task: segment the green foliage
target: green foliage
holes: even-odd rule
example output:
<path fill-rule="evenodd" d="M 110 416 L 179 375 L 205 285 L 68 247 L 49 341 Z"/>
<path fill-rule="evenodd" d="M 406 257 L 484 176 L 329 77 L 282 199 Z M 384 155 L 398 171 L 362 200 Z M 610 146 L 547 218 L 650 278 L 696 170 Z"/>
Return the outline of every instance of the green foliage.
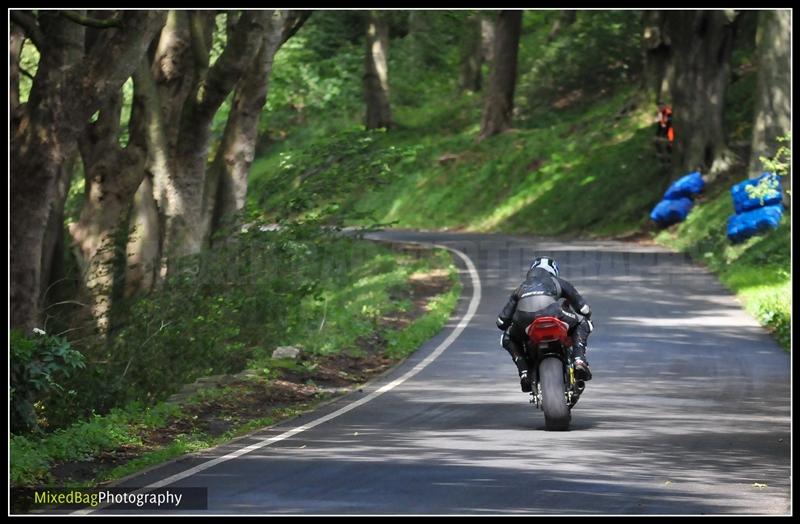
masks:
<path fill-rule="evenodd" d="M 387 337 L 386 355 L 406 355 L 444 326 L 459 297 L 458 274 L 447 252 L 440 251 L 422 255 L 405 255 L 372 243 L 337 237 L 304 244 L 310 236 L 293 232 L 254 245 L 257 251 L 263 248 L 284 249 L 288 252 L 286 263 L 296 267 L 284 272 L 273 266 L 263 269 L 268 273 L 277 270 L 287 284 L 284 288 L 286 305 L 271 295 L 260 309 L 257 303 L 261 292 L 275 293 L 275 289 L 265 289 L 258 276 L 241 284 L 252 292 L 244 295 L 246 302 L 223 304 L 212 300 L 205 312 L 225 308 L 225 314 L 213 320 L 213 326 L 222 333 L 235 326 L 239 332 L 222 351 L 209 350 L 212 354 L 205 363 L 195 354 L 208 332 L 188 340 L 176 333 L 162 333 L 171 328 L 197 327 L 203 324 L 196 316 L 200 302 L 190 295 L 182 294 L 184 311 L 152 309 L 147 312 L 151 324 L 169 315 L 173 323 L 126 354 L 134 354 L 147 364 L 138 379 L 140 401 L 129 402 L 124 408 L 113 408 L 105 415 L 92 414 L 89 419 L 42 436 L 11 435 L 11 476 L 13 485 L 33 485 L 49 481 L 51 468 L 61 462 L 90 460 L 116 448 L 143 449 L 142 436 L 155 429 L 166 426 L 185 416 L 178 406 L 161 402 L 150 408 L 151 399 L 165 396 L 153 392 L 171 390 L 203 367 L 205 374 L 224 372 L 222 362 L 237 353 L 236 359 L 248 356 L 248 368 L 263 370 L 266 380 L 279 376 L 281 370 L 304 372 L 313 371 L 313 363 L 271 359 L 271 352 L 275 345 L 301 345 L 312 354 L 359 353 L 358 341 L 379 331 Z M 400 331 L 383 327 L 383 317 L 408 306 L 393 295 L 399 287 L 405 287 L 411 274 L 447 268 L 454 287 L 428 305 L 428 313 Z M 182 435 L 166 447 L 147 453 L 109 472 L 103 473 L 103 478 L 117 478 L 172 457 L 209 446 L 246 431 L 274 422 L 274 418 L 296 414 L 296 409 L 274 411 L 271 416 L 234 426 L 228 433 L 215 439 L 202 434 Z M 189 290 L 187 282 L 183 281 L 148 299 L 156 305 L 170 307 L 169 297 Z M 202 391 L 190 402 L 202 402 L 234 394 L 235 390 L 230 387 Z M 199 285 L 213 286 L 217 297 L 230 298 L 230 283 L 201 279 Z M 234 308 L 246 304 L 256 309 L 250 313 L 259 320 L 256 326 L 243 322 L 244 312 Z M 108 366 L 105 376 L 118 377 L 121 364 Z M 97 399 L 97 392 L 86 385 L 80 394 Z M 140 319 L 132 318 L 129 332 L 142 325 Z M 254 236 L 267 237 L 277 234 L 259 231 L 257 227 Z M 133 372 L 129 370 L 122 378 L 133 381 Z M 315 282 L 314 286 L 303 288 L 303 282 Z M 307 274 L 314 276 L 307 280 L 296 278 Z M 292 291 L 292 284 L 300 285 L 297 293 Z M 108 377 L 97 383 L 109 385 Z M 138 394 L 131 384 L 130 395 Z M 167 380 L 177 382 L 155 384 Z"/>
<path fill-rule="evenodd" d="M 632 80 L 639 69 L 639 12 L 580 12 L 577 21 L 551 43 L 546 40 L 558 12 L 526 11 L 520 53 L 520 75 L 515 122 L 523 128 L 476 145 L 475 141 L 482 110 L 481 96 L 457 94 L 460 48 L 464 43 L 469 12 L 424 12 L 390 42 L 389 61 L 392 108 L 398 127 L 385 134 L 374 134 L 369 144 L 360 128 L 361 112 L 341 112 L 337 103 L 306 114 L 302 121 L 281 120 L 281 129 L 290 131 L 286 139 L 270 147 L 267 154 L 253 164 L 249 199 L 252 210 L 261 209 L 272 219 L 300 213 L 322 213 L 326 203 L 334 202 L 337 214 L 351 224 L 374 220 L 410 227 L 464 226 L 483 230 L 496 229 L 553 234 L 577 231 L 607 234 L 634 232 L 646 222 L 646 208 L 656 200 L 664 173 L 656 162 L 641 162 L 651 156 L 651 121 L 643 111 L 635 111 L 632 118 L 618 116 L 632 102 L 633 89 L 622 91 L 592 107 L 585 100 L 555 111 L 547 100 L 571 86 L 593 85 L 588 100 L 613 84 Z M 313 35 L 324 33 L 319 25 L 302 40 L 295 41 L 295 55 L 283 63 L 320 69 L 311 58 L 331 56 L 312 48 Z M 341 43 L 334 49 L 353 57 L 360 73 L 363 49 L 347 47 L 350 41 Z M 609 211 L 605 202 L 621 199 L 622 204 Z M 573 213 L 579 199 L 583 213 Z M 586 70 L 591 82 L 580 76 Z M 524 102 L 529 95 L 536 105 Z"/>
<path fill-rule="evenodd" d="M 160 404 L 152 408 L 148 408 L 139 403 L 132 403 L 123 409 L 112 410 L 107 416 L 94 415 L 85 421 L 78 422 L 45 436 L 37 437 L 17 435 L 11 435 L 10 449 L 11 465 L 11 481 L 14 486 L 27 486 L 44 483 L 50 480 L 50 469 L 56 462 L 77 461 L 86 461 L 103 452 L 125 445 L 141 445 L 139 434 L 140 429 L 162 427 L 171 419 L 179 415 L 179 407 L 168 404 Z"/>
<path fill-rule="evenodd" d="M 256 162 L 253 166 L 248 197 L 252 206 L 266 211 L 267 216 L 277 219 L 288 217 L 302 217 L 328 224 L 340 223 L 343 219 L 352 216 L 354 203 L 362 197 L 365 188 L 376 189 L 389 183 L 395 171 L 392 167 L 414 152 L 407 149 L 392 145 L 382 130 L 366 131 L 360 126 L 326 136 L 315 142 L 313 148 L 296 149 L 288 147 L 281 147 L 269 163 Z"/>
<path fill-rule="evenodd" d="M 466 227 L 471 229 L 550 234 L 572 233 L 589 234 L 622 234 L 638 230 L 646 221 L 648 207 L 658 199 L 666 175 L 659 163 L 650 161 L 652 129 L 645 112 L 637 109 L 632 118 L 618 119 L 617 114 L 630 103 L 631 92 L 623 92 L 590 108 L 564 110 L 548 121 L 542 119 L 533 129 L 519 129 L 476 144 L 475 138 L 480 111 L 471 100 L 426 105 L 421 111 L 397 110 L 397 120 L 406 126 L 387 135 L 391 142 L 385 142 L 406 151 L 403 160 L 394 164 L 391 184 L 383 188 L 376 188 L 361 197 L 355 209 L 384 211 L 377 219 L 407 227 Z M 607 203 L 612 200 L 618 204 L 610 208 Z M 352 161 L 367 161 L 367 156 Z"/>
<path fill-rule="evenodd" d="M 361 111 L 361 81 L 364 49 L 363 44 L 364 27 L 360 20 L 361 14 L 344 11 L 317 11 L 312 15 L 299 32 L 284 44 L 276 54 L 270 78 L 269 95 L 266 105 L 267 116 L 261 122 L 267 122 L 271 129 L 281 128 L 307 112 L 312 113 L 323 110 L 349 113 Z"/>
<path fill-rule="evenodd" d="M 428 313 L 415 321 L 406 329 L 389 333 L 387 337 L 387 351 L 389 355 L 396 357 L 406 357 L 414 351 L 423 343 L 441 330 L 457 303 L 461 293 L 461 285 L 458 279 L 458 275 L 454 267 L 451 267 L 449 277 L 453 287 L 446 293 L 435 298 L 427 307 Z"/>
<path fill-rule="evenodd" d="M 313 352 L 329 353 L 355 348 L 354 340 L 374 330 L 381 315 L 399 307 L 388 294 L 388 288 L 405 284 L 408 274 L 417 266 L 403 262 L 391 251 L 354 238 L 344 237 L 310 217 L 292 222 L 283 217 L 281 230 L 268 230 L 262 221 L 249 220 L 247 230 L 207 253 L 175 262 L 172 275 L 157 292 L 117 304 L 113 327 L 107 341 L 84 335 L 78 343 L 91 365 L 65 380 L 64 386 L 77 392 L 74 398 L 54 397 L 45 400 L 48 428 L 62 427 L 91 412 L 106 413 L 113 408 L 136 400 L 148 405 L 164 398 L 201 376 L 242 371 L 248 363 L 270 356 L 275 346 L 301 344 Z M 321 324 L 326 337 L 318 337 Z M 333 215 L 322 217 L 330 224 Z"/>
<path fill-rule="evenodd" d="M 129 77 L 122 86 L 122 105 L 120 121 L 120 134 L 119 141 L 121 147 L 126 147 L 130 139 L 129 126 L 133 100 L 133 91 L 134 89 L 132 77 Z"/>
<path fill-rule="evenodd" d="M 303 296 L 314 293 L 320 283 L 317 261 L 345 252 L 348 241 L 337 241 L 324 231 L 301 225 L 276 232 L 260 231 L 256 223 L 253 229 L 216 250 L 177 262 L 172 276 L 160 291 L 122 306 L 117 322 L 118 326 L 110 343 L 96 349 L 96 358 L 107 363 L 101 375 L 95 377 L 94 406 L 102 399 L 101 406 L 112 406 L 130 400 L 153 401 L 173 392 L 182 384 L 204 375 L 234 372 L 243 369 L 252 348 L 273 345 L 295 317 L 294 307 Z"/>
<path fill-rule="evenodd" d="M 209 67 L 212 67 L 223 52 L 227 44 L 227 31 L 228 13 L 225 11 L 220 11 L 214 18 L 214 28 L 212 32 L 212 37 L 211 48 L 209 54 Z"/>
<path fill-rule="evenodd" d="M 745 189 L 750 199 L 759 199 L 761 205 L 764 206 L 764 200 L 768 198 L 772 198 L 780 194 L 779 188 L 780 184 L 779 178 L 774 174 L 763 178 L 755 185 L 746 186 Z"/>
<path fill-rule="evenodd" d="M 787 176 L 790 174 L 791 162 L 791 134 L 777 138 L 777 140 L 781 145 L 777 150 L 773 158 L 759 157 L 760 160 L 767 171 L 775 173 L 780 176 Z"/>
<path fill-rule="evenodd" d="M 629 84 L 641 70 L 641 15 L 639 11 L 614 10 L 610 11 L 579 11 L 575 22 L 560 31 L 553 41 L 548 41 L 547 36 L 559 12 L 528 12 L 524 24 L 526 31 L 522 38 L 519 60 L 518 100 L 522 115 L 566 95 L 577 92 L 583 97 L 596 97 L 621 84 Z"/>
<path fill-rule="evenodd" d="M 20 84 L 19 89 L 20 99 L 20 103 L 27 103 L 32 85 L 32 80 L 36 75 L 40 58 L 39 50 L 36 47 L 29 39 L 25 39 L 21 52 L 20 59 L 20 67 L 22 71 L 20 75 Z"/>
<path fill-rule="evenodd" d="M 39 330 L 32 336 L 27 336 L 13 329 L 10 336 L 10 396 L 11 414 L 10 421 L 11 431 L 17 433 L 39 429 L 35 405 L 53 394 L 57 394 L 67 397 L 73 396 L 75 392 L 65 390 L 61 382 L 76 370 L 85 367 L 84 357 L 81 353 L 73 349 L 66 339 L 49 335 Z"/>
<path fill-rule="evenodd" d="M 452 97 L 457 91 L 457 84 L 459 72 L 459 58 L 466 34 L 468 11 L 420 11 L 407 15 L 415 17 L 414 26 L 408 34 L 391 42 L 388 57 L 389 65 L 391 104 L 422 110 L 422 105 L 431 98 Z"/>
<path fill-rule="evenodd" d="M 782 298 L 775 295 L 772 295 L 767 298 L 756 303 L 756 316 L 760 323 L 770 329 L 777 340 L 785 348 L 791 348 L 791 309 L 787 303 Z"/>

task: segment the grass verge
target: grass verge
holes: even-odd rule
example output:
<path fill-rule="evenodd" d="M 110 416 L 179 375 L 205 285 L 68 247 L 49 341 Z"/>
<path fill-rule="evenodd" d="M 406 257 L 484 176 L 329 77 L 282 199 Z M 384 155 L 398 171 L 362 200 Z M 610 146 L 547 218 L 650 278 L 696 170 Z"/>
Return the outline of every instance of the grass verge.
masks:
<path fill-rule="evenodd" d="M 703 197 L 683 222 L 659 233 L 655 238 L 657 242 L 677 250 L 685 252 L 717 274 L 723 284 L 736 294 L 745 309 L 770 331 L 783 348 L 790 351 L 791 339 L 791 218 L 789 210 L 785 213 L 778 228 L 762 235 L 755 236 L 740 244 L 731 244 L 726 235 L 727 218 L 734 213 L 733 206 L 727 183 L 717 183 L 709 194 Z"/>
<path fill-rule="evenodd" d="M 448 252 L 425 250 L 417 247 L 391 248 L 374 244 L 365 259 L 355 262 L 349 272 L 349 285 L 327 290 L 299 306 L 309 318 L 316 318 L 308 330 L 295 332 L 287 342 L 303 349 L 298 359 L 272 359 L 270 353 L 255 354 L 242 373 L 218 376 L 193 392 L 149 407 L 135 401 L 104 416 L 95 416 L 40 438 L 11 435 L 11 486 L 55 485 L 66 486 L 95 485 L 115 480 L 181 455 L 206 448 L 297 415 L 356 388 L 399 362 L 442 328 L 455 308 L 461 289 L 456 268 Z"/>

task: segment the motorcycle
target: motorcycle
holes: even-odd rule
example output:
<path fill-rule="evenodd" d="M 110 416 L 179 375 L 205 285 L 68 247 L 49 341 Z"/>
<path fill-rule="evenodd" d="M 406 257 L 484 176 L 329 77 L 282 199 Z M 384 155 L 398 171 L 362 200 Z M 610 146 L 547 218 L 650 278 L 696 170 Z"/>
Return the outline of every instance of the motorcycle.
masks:
<path fill-rule="evenodd" d="M 576 379 L 574 363 L 571 352 L 572 341 L 568 333 L 568 324 L 554 317 L 541 317 L 531 322 L 526 331 L 528 338 L 524 347 L 528 361 L 528 369 L 533 370 L 532 381 L 531 402 L 544 412 L 546 431 L 563 431 L 568 429 L 571 418 L 571 410 L 578 401 L 585 387 L 585 381 Z"/>

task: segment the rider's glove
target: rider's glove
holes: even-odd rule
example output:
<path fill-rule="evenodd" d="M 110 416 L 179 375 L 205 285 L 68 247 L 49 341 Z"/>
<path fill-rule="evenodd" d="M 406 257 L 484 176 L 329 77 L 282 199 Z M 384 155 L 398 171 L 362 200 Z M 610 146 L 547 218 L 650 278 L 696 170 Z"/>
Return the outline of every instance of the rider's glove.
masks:
<path fill-rule="evenodd" d="M 591 314 L 592 314 L 591 310 L 589 306 L 585 304 L 586 305 L 583 305 L 579 311 L 581 315 L 585 316 L 587 319 L 591 318 Z"/>
<path fill-rule="evenodd" d="M 499 329 L 505 331 L 508 326 L 510 325 L 510 321 L 507 320 L 500 317 L 498 317 L 496 321 L 496 324 Z"/>

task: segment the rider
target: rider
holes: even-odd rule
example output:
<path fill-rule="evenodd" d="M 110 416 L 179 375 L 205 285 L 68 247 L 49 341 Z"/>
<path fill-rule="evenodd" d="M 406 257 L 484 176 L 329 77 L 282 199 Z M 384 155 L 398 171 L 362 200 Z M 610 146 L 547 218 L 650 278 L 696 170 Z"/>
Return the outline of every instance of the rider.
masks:
<path fill-rule="evenodd" d="M 532 387 L 524 351 L 525 330 L 535 319 L 544 316 L 553 316 L 567 323 L 573 340 L 573 354 L 577 378 L 581 380 L 591 380 L 591 374 L 585 354 L 587 337 L 593 328 L 590 319 L 591 309 L 574 287 L 567 281 L 559 277 L 558 265 L 554 259 L 546 257 L 537 257 L 532 261 L 525 280 L 512 294 L 496 321 L 498 328 L 504 331 L 502 338 L 502 345 L 510 354 L 519 371 L 522 392 L 530 392 Z M 559 298 L 565 298 L 568 303 L 563 305 L 559 302 Z M 573 313 L 573 309 L 581 314 Z"/>

